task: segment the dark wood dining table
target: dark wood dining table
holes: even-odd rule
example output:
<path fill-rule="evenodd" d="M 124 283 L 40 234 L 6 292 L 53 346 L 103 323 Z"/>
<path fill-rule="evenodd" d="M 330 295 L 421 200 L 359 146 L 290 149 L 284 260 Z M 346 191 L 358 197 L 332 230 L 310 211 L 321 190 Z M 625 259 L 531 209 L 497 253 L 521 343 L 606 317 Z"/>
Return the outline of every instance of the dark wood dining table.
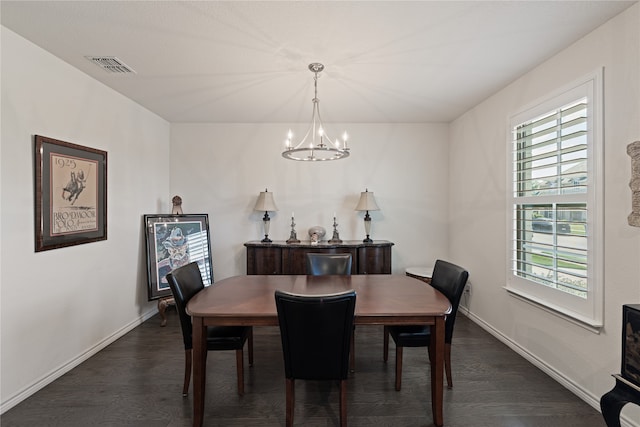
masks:
<path fill-rule="evenodd" d="M 433 353 L 431 376 L 431 402 L 433 421 L 436 426 L 443 426 L 444 320 L 451 309 L 448 299 L 438 291 L 419 280 L 403 275 L 380 275 L 321 276 L 291 275 L 256 275 L 236 276 L 223 279 L 206 288 L 194 296 L 187 305 L 187 311 L 191 315 L 193 324 L 193 382 L 194 392 L 193 427 L 203 426 L 206 376 L 206 326 L 219 325 L 279 326 L 274 295 L 276 289 L 299 294 L 314 295 L 335 293 L 354 289 L 356 293 L 355 325 L 407 325 L 420 324 L 431 325 L 431 346 Z"/>

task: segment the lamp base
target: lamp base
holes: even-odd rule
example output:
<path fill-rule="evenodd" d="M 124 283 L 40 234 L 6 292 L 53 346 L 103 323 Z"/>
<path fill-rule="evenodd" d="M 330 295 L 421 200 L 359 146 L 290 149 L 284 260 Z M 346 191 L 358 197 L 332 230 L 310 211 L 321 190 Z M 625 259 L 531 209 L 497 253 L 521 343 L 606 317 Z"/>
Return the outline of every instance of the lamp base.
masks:
<path fill-rule="evenodd" d="M 268 235 L 265 235 L 265 238 L 260 241 L 263 243 L 272 243 L 272 240 L 268 238 Z"/>
<path fill-rule="evenodd" d="M 364 218 L 364 222 L 366 238 L 362 241 L 365 243 L 371 243 L 374 241 L 370 238 L 371 222 L 371 218 L 368 211 L 366 211 L 366 214 Z"/>

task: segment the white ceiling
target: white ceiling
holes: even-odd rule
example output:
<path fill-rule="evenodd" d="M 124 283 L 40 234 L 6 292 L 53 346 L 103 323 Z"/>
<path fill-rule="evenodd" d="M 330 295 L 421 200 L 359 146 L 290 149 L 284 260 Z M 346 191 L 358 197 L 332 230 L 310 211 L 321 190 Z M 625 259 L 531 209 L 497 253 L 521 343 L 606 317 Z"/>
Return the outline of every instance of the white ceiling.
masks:
<path fill-rule="evenodd" d="M 632 1 L 286 1 L 1 1 L 1 24 L 171 122 L 306 122 L 310 118 L 313 93 L 313 74 L 306 68 L 311 61 L 326 65 L 317 85 L 323 119 L 329 122 L 448 122 L 636 2 Z M 110 74 L 87 60 L 86 56 L 116 56 L 137 73 L 133 74 Z"/>

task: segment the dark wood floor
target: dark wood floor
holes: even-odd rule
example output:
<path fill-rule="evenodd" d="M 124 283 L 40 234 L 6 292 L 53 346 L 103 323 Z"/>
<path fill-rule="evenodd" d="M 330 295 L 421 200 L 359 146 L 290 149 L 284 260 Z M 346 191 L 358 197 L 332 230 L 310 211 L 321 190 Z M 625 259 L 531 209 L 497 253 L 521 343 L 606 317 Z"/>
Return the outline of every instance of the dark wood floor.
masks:
<path fill-rule="evenodd" d="M 178 318 L 173 309 L 169 311 L 167 327 L 160 328 L 157 315 L 90 359 L 1 416 L 1 427 L 24 426 L 50 426 L 71 427 L 106 426 L 174 427 L 191 425 L 192 397 L 181 396 L 184 354 Z M 599 413 L 465 317 L 459 314 L 454 339 L 452 356 L 454 388 L 444 392 L 444 418 L 446 427 L 604 427 L 605 423 Z M 350 426 L 432 426 L 428 372 L 429 367 L 425 349 L 405 349 L 403 387 L 399 393 L 394 390 L 394 346 L 387 366 L 382 361 L 382 327 L 360 326 L 356 330 L 357 367 L 348 384 L 348 416 Z M 255 328 L 255 365 L 246 371 L 244 398 L 236 394 L 234 352 L 214 352 L 209 354 L 204 426 L 284 426 L 285 408 L 283 367 L 278 328 Z M 298 381 L 296 391 L 295 425 L 304 426 L 338 426 L 338 384 Z"/>

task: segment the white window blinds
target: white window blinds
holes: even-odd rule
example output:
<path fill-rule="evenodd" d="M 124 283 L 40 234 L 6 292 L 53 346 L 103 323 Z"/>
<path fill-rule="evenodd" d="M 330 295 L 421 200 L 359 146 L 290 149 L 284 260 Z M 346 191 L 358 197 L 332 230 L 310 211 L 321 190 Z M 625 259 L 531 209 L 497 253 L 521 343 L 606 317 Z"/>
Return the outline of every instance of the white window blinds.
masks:
<path fill-rule="evenodd" d="M 600 326 L 602 319 L 602 239 L 598 237 L 601 233 L 602 207 L 601 110 L 601 71 L 578 83 L 567 88 L 512 117 L 510 121 L 511 130 L 508 185 L 509 201 L 507 290 L 529 300 L 592 326 Z"/>

